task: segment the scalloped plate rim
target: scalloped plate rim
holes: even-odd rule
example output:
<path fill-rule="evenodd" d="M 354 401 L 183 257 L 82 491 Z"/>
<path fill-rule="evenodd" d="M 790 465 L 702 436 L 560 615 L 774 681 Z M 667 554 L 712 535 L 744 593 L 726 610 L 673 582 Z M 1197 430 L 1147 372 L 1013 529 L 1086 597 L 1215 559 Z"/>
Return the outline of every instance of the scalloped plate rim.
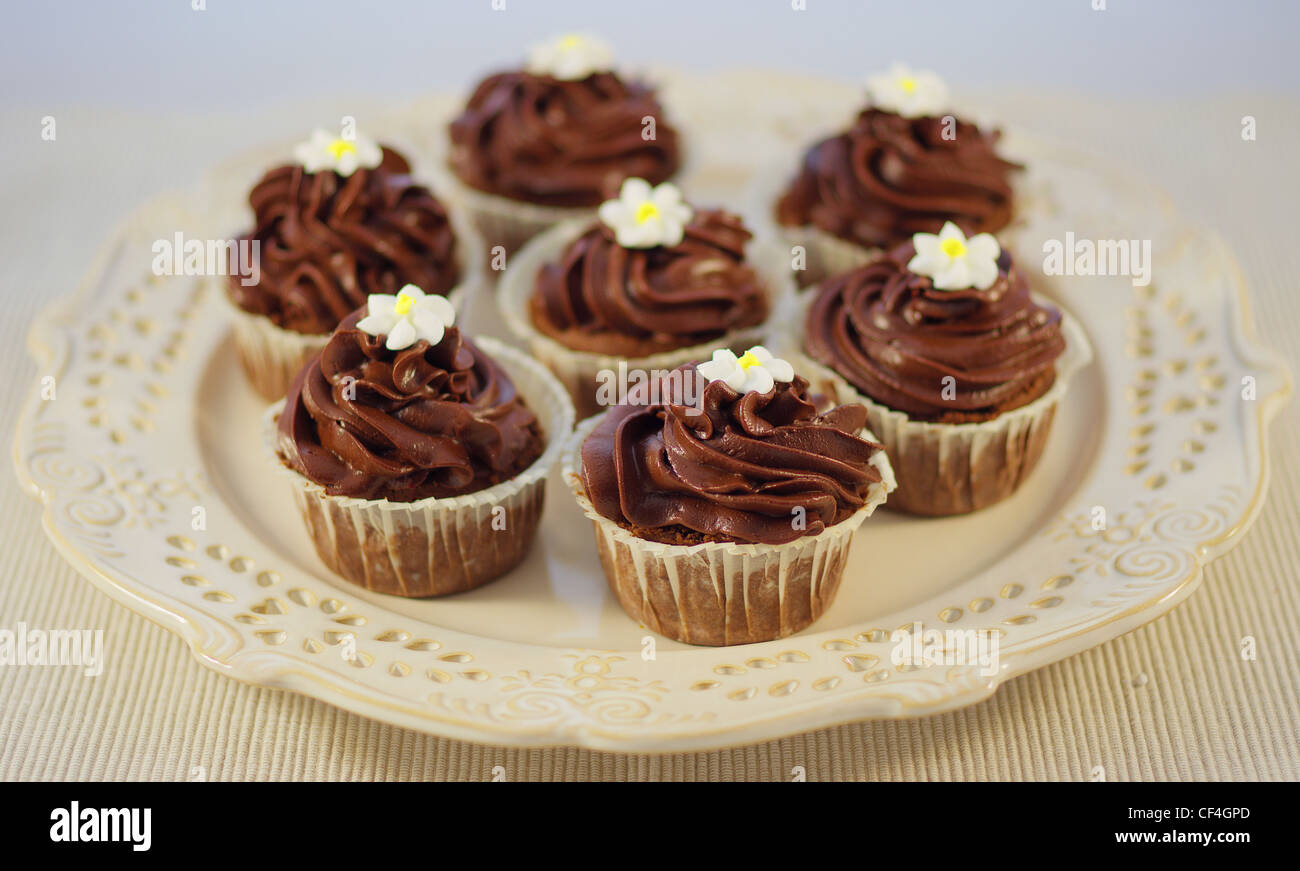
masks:
<path fill-rule="evenodd" d="M 465 741 L 521 747 L 580 746 L 603 751 L 639 753 L 700 751 L 749 744 L 863 720 L 943 713 L 987 699 L 1006 681 L 1109 640 L 1163 615 L 1196 589 L 1204 576 L 1204 566 L 1239 542 L 1262 508 L 1270 477 L 1268 425 L 1290 397 L 1293 378 L 1283 357 L 1258 341 L 1251 313 L 1250 294 L 1234 256 L 1216 233 L 1192 228 L 1216 241 L 1224 258 L 1235 302 L 1228 334 L 1235 350 L 1276 382 L 1258 397 L 1255 425 L 1258 430 L 1259 475 L 1249 502 L 1219 535 L 1198 543 L 1189 574 L 1109 618 L 1032 647 L 1007 652 L 998 675 L 948 693 L 916 710 L 904 700 L 876 694 L 858 698 L 851 695 L 830 702 L 807 696 L 798 703 L 735 723 L 697 724 L 691 733 L 666 735 L 656 731 L 653 724 L 606 729 L 575 717 L 533 726 L 523 722 L 501 729 L 400 702 L 384 691 L 369 688 L 369 695 L 351 691 L 342 679 L 329 680 L 325 668 L 302 668 L 295 661 L 242 645 L 225 653 L 220 636 L 239 638 L 235 630 L 222 631 L 222 620 L 156 590 L 141 591 L 130 576 L 102 570 L 57 532 L 51 515 L 51 499 L 22 463 L 31 421 L 41 400 L 38 387 L 29 392 L 18 418 L 12 456 L 21 487 L 43 503 L 42 525 L 57 550 L 77 571 L 118 602 L 182 638 L 200 663 L 222 674 L 251 684 L 287 689 L 387 723 Z M 135 209 L 101 247 L 77 290 L 44 306 L 27 334 L 28 348 L 39 369 L 63 371 L 73 343 L 68 322 L 127 235 L 129 224 L 170 197 L 162 195 Z"/>

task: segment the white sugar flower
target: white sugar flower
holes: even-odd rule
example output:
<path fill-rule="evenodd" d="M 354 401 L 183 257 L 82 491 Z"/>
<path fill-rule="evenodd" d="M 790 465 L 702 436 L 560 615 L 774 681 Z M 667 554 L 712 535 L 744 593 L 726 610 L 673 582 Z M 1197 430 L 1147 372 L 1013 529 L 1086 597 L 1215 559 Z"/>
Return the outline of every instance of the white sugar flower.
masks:
<path fill-rule="evenodd" d="M 674 185 L 666 182 L 653 188 L 643 178 L 628 178 L 622 184 L 618 198 L 602 203 L 598 211 L 599 219 L 613 230 L 618 244 L 626 248 L 648 248 L 660 245 L 671 246 L 679 244 L 683 240 L 685 226 L 693 217 L 693 209 L 682 201 L 681 191 Z"/>
<path fill-rule="evenodd" d="M 537 75 L 548 75 L 561 80 L 582 80 L 596 73 L 608 71 L 613 67 L 613 53 L 608 44 L 598 38 L 584 34 L 567 34 L 534 46 L 530 51 L 526 67 L 528 72 Z"/>
<path fill-rule="evenodd" d="M 937 74 L 929 71 L 913 71 L 901 64 L 894 64 L 887 73 L 868 77 L 867 87 L 870 100 L 875 107 L 909 118 L 938 115 L 946 111 L 948 97 L 946 85 Z"/>
<path fill-rule="evenodd" d="M 368 299 L 367 315 L 356 324 L 357 328 L 373 336 L 387 335 L 386 347 L 391 350 L 402 350 L 422 339 L 434 346 L 441 341 L 446 330 L 455 324 L 455 311 L 450 302 L 441 295 L 428 295 L 415 285 L 407 284 L 396 294 L 371 294 Z"/>
<path fill-rule="evenodd" d="M 763 345 L 752 347 L 739 358 L 730 350 L 722 349 L 714 352 L 711 360 L 696 365 L 697 371 L 710 381 L 722 381 L 740 393 L 754 392 L 765 393 L 773 389 L 776 382 L 787 383 L 793 381 L 794 371 L 790 363 L 783 359 L 774 357 Z"/>
<path fill-rule="evenodd" d="M 1001 253 L 1000 245 L 991 234 L 982 233 L 967 239 L 959 228 L 952 222 L 946 222 L 938 235 L 923 233 L 914 233 L 913 240 L 916 252 L 906 266 L 911 272 L 932 278 L 934 288 L 941 290 L 986 289 L 993 285 L 999 275 L 997 261 Z"/>
<path fill-rule="evenodd" d="M 308 141 L 298 144 L 294 150 L 294 158 L 310 173 L 331 170 L 344 177 L 348 177 L 359 168 L 372 169 L 378 167 L 382 161 L 382 150 L 376 142 L 361 136 L 350 138 L 337 137 L 322 129 L 316 129 Z"/>

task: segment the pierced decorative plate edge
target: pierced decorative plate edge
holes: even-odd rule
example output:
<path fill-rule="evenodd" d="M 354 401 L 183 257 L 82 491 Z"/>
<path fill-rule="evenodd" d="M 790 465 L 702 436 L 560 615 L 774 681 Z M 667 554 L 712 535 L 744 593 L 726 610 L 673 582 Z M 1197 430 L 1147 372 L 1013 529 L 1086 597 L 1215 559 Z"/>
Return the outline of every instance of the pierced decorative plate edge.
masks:
<path fill-rule="evenodd" d="M 1239 541 L 1262 507 L 1269 477 L 1269 423 L 1291 395 L 1292 377 L 1280 355 L 1258 343 L 1250 310 L 1250 296 L 1238 264 L 1217 235 L 1201 232 L 1214 246 L 1226 266 L 1234 300 L 1229 338 L 1241 358 L 1273 382 L 1258 398 L 1255 427 L 1258 444 L 1242 446 L 1248 452 L 1257 451 L 1259 473 L 1249 503 L 1217 535 L 1192 543 L 1188 572 L 1178 580 L 1161 583 L 1144 597 L 1101 621 L 1080 620 L 1073 631 L 1059 633 L 1042 643 L 1009 651 L 997 676 L 983 679 L 972 669 L 950 669 L 941 683 L 925 680 L 926 688 L 898 681 L 896 692 L 872 692 L 868 685 L 831 703 L 804 703 L 734 723 L 701 718 L 688 729 L 663 730 L 650 722 L 610 729 L 578 710 L 532 725 L 517 721 L 503 729 L 451 702 L 443 709 L 397 703 L 381 691 L 357 691 L 328 669 L 304 668 L 271 650 L 249 649 L 239 631 L 218 617 L 144 587 L 128 575 L 105 571 L 60 532 L 51 511 L 56 494 L 50 486 L 42 487 L 28 465 L 40 444 L 40 388 L 34 386 L 19 417 L 13 455 L 18 478 L 25 490 L 43 502 L 43 526 L 58 550 L 78 571 L 119 602 L 181 637 L 204 665 L 239 680 L 296 691 L 383 722 L 463 740 L 526 747 L 576 745 L 613 752 L 686 752 L 752 743 L 859 720 L 936 714 L 990 698 L 1001 683 L 1127 632 L 1167 612 L 1198 586 L 1206 564 Z M 102 248 L 76 292 L 47 306 L 33 323 L 27 343 L 40 371 L 62 373 L 69 363 L 74 315 L 138 217 L 164 207 L 183 208 L 183 197 L 162 197 L 138 209 Z"/>

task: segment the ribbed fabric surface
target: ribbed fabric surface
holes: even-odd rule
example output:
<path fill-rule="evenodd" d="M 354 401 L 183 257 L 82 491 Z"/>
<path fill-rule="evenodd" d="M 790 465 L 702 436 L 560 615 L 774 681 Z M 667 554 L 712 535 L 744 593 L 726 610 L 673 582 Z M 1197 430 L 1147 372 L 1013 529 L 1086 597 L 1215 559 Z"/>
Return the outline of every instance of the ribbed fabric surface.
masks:
<path fill-rule="evenodd" d="M 103 628 L 108 668 L 93 680 L 67 668 L 0 667 L 0 777 L 7 779 L 488 779 L 499 764 L 509 780 L 786 779 L 801 765 L 810 780 L 997 779 L 1084 780 L 1101 765 L 1106 779 L 1300 779 L 1300 413 L 1293 401 L 1271 428 L 1272 483 L 1261 517 L 1238 547 L 1211 566 L 1201 587 L 1170 614 L 1128 635 L 1006 684 L 993 699 L 962 711 L 926 719 L 850 725 L 769 743 L 704 754 L 625 756 L 568 749 L 517 751 L 453 742 L 388 727 L 293 694 L 238 684 L 201 667 L 176 637 L 110 601 L 64 563 L 41 532 L 37 504 L 10 482 L 0 487 L 0 626 Z M 1005 119 L 1148 171 L 1192 220 L 1220 229 L 1234 249 L 1252 288 L 1258 332 L 1300 372 L 1300 257 L 1292 203 L 1300 178 L 1292 151 L 1300 136 L 1300 104 L 1253 97 L 1200 103 L 1103 106 L 1053 97 L 990 100 Z M 54 146 L 4 134 L 3 202 L 25 204 L 0 214 L 0 232 L 9 279 L 0 311 L 0 407 L 10 421 L 39 374 L 23 352 L 26 327 L 48 292 L 67 293 L 118 215 L 164 177 L 141 168 L 106 180 L 88 204 L 81 186 L 85 175 L 107 173 L 106 148 L 128 168 L 156 157 L 129 144 L 150 122 L 69 111 L 60 117 L 60 135 L 74 140 Z M 202 125 L 172 121 L 158 138 L 192 178 L 213 152 Z M 43 109 L 5 120 L 3 130 L 36 129 Z M 1258 141 L 1240 141 L 1241 116 L 1257 116 Z M 1243 661 L 1237 647 L 1246 634 L 1258 641 L 1258 660 Z"/>

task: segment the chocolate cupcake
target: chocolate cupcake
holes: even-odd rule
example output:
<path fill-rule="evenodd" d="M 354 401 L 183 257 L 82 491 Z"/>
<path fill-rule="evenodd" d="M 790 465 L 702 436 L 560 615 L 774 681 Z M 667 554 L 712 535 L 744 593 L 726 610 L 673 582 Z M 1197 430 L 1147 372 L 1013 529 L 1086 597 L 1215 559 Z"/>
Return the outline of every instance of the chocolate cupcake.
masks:
<path fill-rule="evenodd" d="M 644 83 L 626 80 L 612 70 L 612 53 L 604 43 L 590 36 L 568 35 L 533 48 L 525 70 L 493 74 L 477 85 L 462 113 L 451 123 L 449 165 L 488 245 L 515 251 L 529 238 L 555 223 L 587 217 L 627 177 L 641 177 L 657 184 L 675 175 L 681 163 L 678 134 L 666 121 L 653 89 Z"/>
<path fill-rule="evenodd" d="M 759 340 L 773 306 L 791 290 L 788 267 L 778 246 L 758 244 L 738 216 L 719 210 L 693 210 L 670 182 L 653 188 L 643 179 L 629 179 L 623 183 L 619 198 L 602 204 L 596 222 L 574 222 L 556 227 L 533 240 L 516 256 L 503 277 L 497 298 L 507 324 L 569 389 L 581 417 L 616 403 L 612 373 L 672 369 L 703 355 L 719 344 L 739 350 Z"/>
<path fill-rule="evenodd" d="M 687 364 L 630 393 L 627 402 L 581 424 L 565 453 L 564 474 L 583 510 L 593 523 L 601 562 L 611 588 L 629 616 L 657 632 L 691 644 L 722 645 L 766 641 L 796 633 L 818 619 L 836 596 L 854 531 L 883 502 L 895 483 L 886 453 L 865 428 L 866 410 L 860 404 L 841 405 L 819 413 L 803 376 L 759 346 L 739 357 L 722 349 L 706 363 Z"/>
<path fill-rule="evenodd" d="M 845 401 L 858 401 L 867 407 L 869 424 L 886 445 L 900 485 L 889 505 L 922 515 L 952 515 L 978 510 L 1006 498 L 1026 479 L 1042 455 L 1061 396 L 1070 377 L 1091 359 L 1091 349 L 1081 329 L 1056 306 L 1032 298 L 1027 278 L 990 234 L 968 238 L 951 222 L 937 235 L 923 234 L 855 269 L 825 280 L 805 301 L 801 350 L 826 369 L 809 364 L 810 378 Z"/>
<path fill-rule="evenodd" d="M 807 253 L 807 271 L 801 287 L 861 263 L 873 250 L 894 248 L 918 232 L 935 233 L 949 221 L 968 234 L 995 233 L 1009 225 L 1013 214 L 1012 174 L 1021 167 L 997 154 L 998 131 L 987 132 L 948 113 L 946 88 L 934 73 L 913 73 L 898 65 L 887 74 L 869 79 L 870 103 L 847 130 L 816 143 L 805 154 L 799 171 L 775 203 L 775 219 Z"/>
<path fill-rule="evenodd" d="M 448 301 L 409 285 L 396 295 L 372 295 L 366 308 L 345 317 L 320 354 L 298 372 L 285 400 L 269 409 L 264 423 L 267 446 L 290 485 L 318 555 L 328 567 L 351 582 L 374 591 L 412 597 L 437 596 L 478 587 L 514 567 L 526 555 L 540 519 L 548 472 L 573 424 L 573 409 L 559 384 L 544 369 L 516 351 L 485 338 L 470 342 L 454 324 L 456 313 Z"/>
<path fill-rule="evenodd" d="M 401 154 L 361 136 L 344 139 L 320 130 L 295 149 L 295 162 L 272 169 L 255 185 L 248 197 L 256 225 L 245 237 L 258 247 L 257 283 L 247 286 L 234 274 L 227 285 L 227 300 L 233 304 L 236 342 L 243 367 L 254 387 L 267 398 L 280 398 L 304 362 L 323 347 L 333 329 L 372 294 L 393 294 L 409 283 L 457 301 L 479 280 L 482 269 L 482 250 L 475 233 L 453 217 L 431 190 L 413 181 L 409 164 Z"/>

